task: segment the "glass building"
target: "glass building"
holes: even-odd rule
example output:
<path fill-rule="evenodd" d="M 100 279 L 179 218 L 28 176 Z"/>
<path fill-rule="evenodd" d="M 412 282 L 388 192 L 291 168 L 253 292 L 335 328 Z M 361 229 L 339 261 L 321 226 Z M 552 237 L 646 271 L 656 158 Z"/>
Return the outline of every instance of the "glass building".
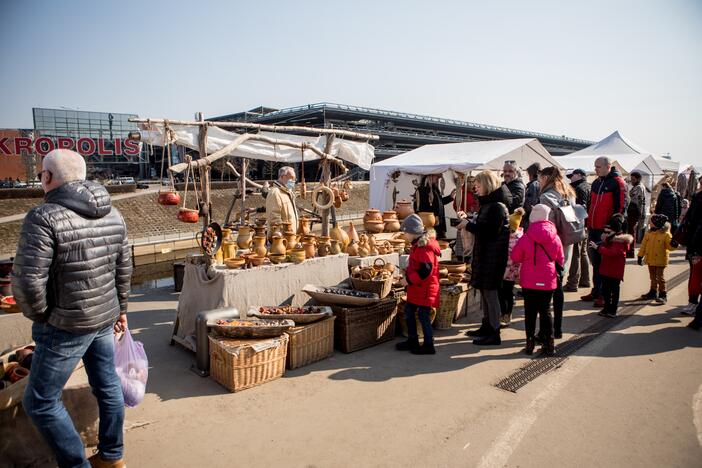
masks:
<path fill-rule="evenodd" d="M 85 155 L 89 176 L 102 177 L 131 176 L 137 178 L 149 178 L 152 174 L 153 161 L 150 165 L 149 157 L 144 149 L 140 148 L 136 142 L 127 141 L 129 131 L 137 131 L 137 125 L 127 120 L 132 117 L 137 117 L 137 114 L 128 114 L 84 111 L 61 109 L 33 108 L 35 138 L 48 137 L 51 142 L 45 140 L 43 144 L 44 151 L 53 147 L 69 147 Z"/>

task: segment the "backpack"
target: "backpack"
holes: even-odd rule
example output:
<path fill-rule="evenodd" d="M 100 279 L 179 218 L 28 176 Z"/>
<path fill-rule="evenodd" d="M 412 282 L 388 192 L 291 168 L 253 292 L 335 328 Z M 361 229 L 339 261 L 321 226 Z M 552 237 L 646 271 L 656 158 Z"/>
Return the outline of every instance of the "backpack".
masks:
<path fill-rule="evenodd" d="M 585 220 L 587 217 L 587 212 L 583 206 L 566 200 L 561 200 L 557 207 L 553 208 L 555 219 L 555 224 L 558 234 L 561 239 L 564 246 L 572 245 L 581 242 L 587 238 L 587 234 L 585 228 Z"/>

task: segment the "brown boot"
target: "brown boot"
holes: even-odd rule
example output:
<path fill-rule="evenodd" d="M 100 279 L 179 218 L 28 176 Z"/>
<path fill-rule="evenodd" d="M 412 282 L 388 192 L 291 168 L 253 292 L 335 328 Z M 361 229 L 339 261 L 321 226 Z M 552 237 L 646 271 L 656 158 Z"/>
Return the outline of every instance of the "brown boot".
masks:
<path fill-rule="evenodd" d="M 125 468 L 126 465 L 123 459 L 115 460 L 106 460 L 102 459 L 99 453 L 96 453 L 88 459 L 89 462 L 92 468 Z"/>

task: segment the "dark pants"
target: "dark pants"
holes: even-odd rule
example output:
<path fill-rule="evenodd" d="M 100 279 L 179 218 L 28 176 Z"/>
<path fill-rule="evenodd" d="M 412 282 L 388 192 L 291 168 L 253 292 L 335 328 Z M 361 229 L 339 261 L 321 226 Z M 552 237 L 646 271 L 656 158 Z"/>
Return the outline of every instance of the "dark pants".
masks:
<path fill-rule="evenodd" d="M 621 280 L 615 278 L 611 278 L 606 276 L 602 276 L 602 289 L 605 305 L 603 310 L 607 313 L 616 315 L 619 301 L 620 289 L 620 284 Z"/>
<path fill-rule="evenodd" d="M 593 270 L 593 276 L 592 274 L 593 283 L 592 296 L 597 297 L 602 296 L 602 281 L 599 273 L 599 269 L 601 262 L 601 256 L 597 249 L 592 249 L 588 248 L 589 255 Z M 601 243 L 603 231 L 599 230 L 588 230 L 588 241 L 598 244 Z"/>
<path fill-rule="evenodd" d="M 501 315 L 512 314 L 514 303 L 514 290 L 513 290 L 515 282 L 511 281 L 503 280 L 502 287 L 498 290 L 498 294 L 500 305 Z"/>
<path fill-rule="evenodd" d="M 553 290 L 539 290 L 522 288 L 522 292 L 524 297 L 525 321 L 526 334 L 527 338 L 531 338 L 535 337 L 536 319 L 538 314 L 540 321 L 540 336 L 544 339 L 549 339 L 553 337 L 553 329 L 550 311 L 550 305 L 553 294 Z"/>
<path fill-rule="evenodd" d="M 408 338 L 418 338 L 418 334 L 416 326 L 416 318 L 418 317 L 423 331 L 425 343 L 433 343 L 433 335 L 430 317 L 431 308 L 427 306 L 420 306 L 407 302 L 405 306 L 405 316 L 408 333 Z"/>
<path fill-rule="evenodd" d="M 562 333 L 562 323 L 564 302 L 563 279 L 563 274 L 558 272 L 557 277 L 557 284 L 556 288 L 553 292 L 553 303 L 554 323 L 553 325 L 555 333 Z"/>
<path fill-rule="evenodd" d="M 634 240 L 629 251 L 627 253 L 627 258 L 633 258 L 634 256 L 635 247 L 637 242 L 638 236 L 638 225 L 640 220 L 640 216 L 636 217 L 632 215 L 627 217 L 627 233 L 631 235 Z"/>
<path fill-rule="evenodd" d="M 693 269 L 697 267 L 692 263 L 692 258 L 688 259 L 690 270 L 690 275 L 688 283 L 689 299 L 689 303 L 695 304 L 699 304 L 700 295 L 692 293 L 693 287 L 692 288 L 693 274 Z"/>

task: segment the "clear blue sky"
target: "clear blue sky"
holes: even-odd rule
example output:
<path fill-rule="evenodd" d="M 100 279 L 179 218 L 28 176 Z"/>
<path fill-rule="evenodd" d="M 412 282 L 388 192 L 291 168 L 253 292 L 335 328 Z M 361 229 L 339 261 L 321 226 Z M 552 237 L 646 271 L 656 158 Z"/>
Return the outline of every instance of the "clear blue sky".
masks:
<path fill-rule="evenodd" d="M 0 50 L 4 64 L 0 77 L 3 98 L 0 110 L 0 127 L 32 127 L 31 106 L 137 113 L 147 117 L 190 118 L 196 110 L 210 117 L 264 105 L 278 108 L 327 101 L 432 115 L 597 140 L 617 129 L 650 152 L 670 152 L 677 159 L 702 163 L 698 140 L 702 129 L 702 0 L 620 1 L 362 1 L 348 2 L 314 1 L 265 2 L 205 1 L 0 1 Z"/>

